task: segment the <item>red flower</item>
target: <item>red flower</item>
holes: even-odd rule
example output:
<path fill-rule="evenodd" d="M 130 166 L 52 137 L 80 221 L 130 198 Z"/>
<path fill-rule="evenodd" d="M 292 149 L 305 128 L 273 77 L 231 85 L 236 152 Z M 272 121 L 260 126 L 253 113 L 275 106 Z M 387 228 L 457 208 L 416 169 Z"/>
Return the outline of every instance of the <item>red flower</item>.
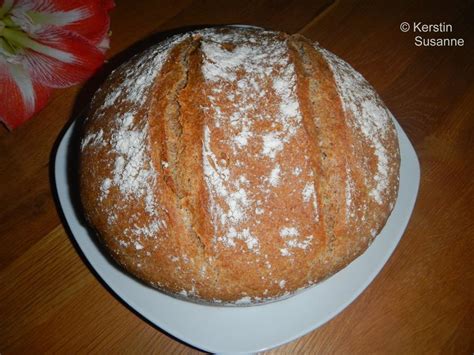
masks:
<path fill-rule="evenodd" d="M 104 61 L 104 53 L 108 46 L 109 18 L 108 13 L 114 6 L 113 0 L 0 0 L 0 120 L 4 122 L 8 128 L 13 129 L 27 120 L 35 113 L 44 107 L 53 88 L 63 88 L 79 83 L 92 75 Z"/>

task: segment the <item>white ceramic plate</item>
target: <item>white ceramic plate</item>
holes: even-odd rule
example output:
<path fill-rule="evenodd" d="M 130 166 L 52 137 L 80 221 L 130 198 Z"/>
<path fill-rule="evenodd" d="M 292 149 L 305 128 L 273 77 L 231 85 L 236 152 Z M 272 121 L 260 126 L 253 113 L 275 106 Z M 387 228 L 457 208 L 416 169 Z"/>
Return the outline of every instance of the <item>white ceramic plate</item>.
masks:
<path fill-rule="evenodd" d="M 246 353 L 262 351 L 291 341 L 317 328 L 338 314 L 362 293 L 383 267 L 397 245 L 406 227 L 414 206 L 419 185 L 420 173 L 419 165 L 415 151 L 401 127 L 396 123 L 399 136 L 401 154 L 400 185 L 398 198 L 393 211 L 385 227 L 366 252 L 345 268 L 325 281 L 285 300 L 262 305 L 247 307 L 227 307 L 209 306 L 183 301 L 166 295 L 144 285 L 116 268 L 101 252 L 87 228 L 82 224 L 75 197 L 77 193 L 77 186 L 71 178 L 70 172 L 74 170 L 74 160 L 70 150 L 77 140 L 75 132 L 78 124 L 73 124 L 67 129 L 58 146 L 55 163 L 55 181 L 60 204 L 72 236 L 75 240 L 92 267 L 107 285 L 114 291 L 116 295 L 156 326 L 185 342 L 206 351 L 220 353 Z"/>

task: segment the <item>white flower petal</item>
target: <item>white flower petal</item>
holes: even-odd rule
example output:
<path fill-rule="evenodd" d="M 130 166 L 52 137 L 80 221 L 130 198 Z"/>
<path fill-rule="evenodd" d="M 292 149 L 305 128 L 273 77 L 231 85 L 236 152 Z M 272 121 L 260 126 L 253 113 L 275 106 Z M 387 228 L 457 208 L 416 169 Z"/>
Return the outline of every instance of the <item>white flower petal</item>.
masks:
<path fill-rule="evenodd" d="M 21 93 L 27 112 L 34 112 L 35 108 L 35 94 L 32 81 L 29 75 L 21 65 L 15 64 L 8 64 L 7 66 L 10 73 L 11 77 L 18 87 Z"/>

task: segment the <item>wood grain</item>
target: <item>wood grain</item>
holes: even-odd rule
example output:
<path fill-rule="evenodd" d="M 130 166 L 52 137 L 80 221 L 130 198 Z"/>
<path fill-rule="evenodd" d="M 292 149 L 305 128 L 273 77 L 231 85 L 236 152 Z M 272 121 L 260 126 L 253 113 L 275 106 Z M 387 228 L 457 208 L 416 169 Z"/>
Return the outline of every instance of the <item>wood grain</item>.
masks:
<path fill-rule="evenodd" d="M 381 1 L 176 1 L 170 2 L 118 0 L 112 16 L 113 37 L 109 63 L 101 74 L 82 86 L 56 91 L 47 107 L 31 121 L 13 132 L 0 129 L 0 327 L 0 353 L 84 352 L 103 353 L 199 353 L 147 323 L 116 299 L 95 277 L 78 254 L 61 223 L 51 191 L 50 166 L 56 142 L 65 125 L 84 108 L 92 93 L 107 72 L 130 55 L 173 30 L 209 24 L 228 23 L 247 23 L 290 32 L 300 32 L 347 60 L 373 84 L 411 139 L 419 156 L 422 172 L 419 196 L 410 224 L 396 251 L 382 271 L 364 293 L 344 311 L 325 325 L 301 338 L 268 353 L 472 353 L 474 349 L 474 220 L 473 216 L 474 144 L 474 1 L 432 2 L 403 1 L 392 3 Z M 453 25 L 453 33 L 432 36 L 464 38 L 464 47 L 423 48 L 414 46 L 414 33 L 402 33 L 398 27 L 402 21 L 445 22 Z"/>

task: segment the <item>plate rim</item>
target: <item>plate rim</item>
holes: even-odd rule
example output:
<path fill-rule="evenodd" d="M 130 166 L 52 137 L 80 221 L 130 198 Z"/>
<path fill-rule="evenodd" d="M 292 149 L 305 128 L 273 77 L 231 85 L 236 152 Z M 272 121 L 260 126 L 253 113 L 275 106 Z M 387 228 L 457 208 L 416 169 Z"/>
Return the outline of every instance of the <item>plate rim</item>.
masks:
<path fill-rule="evenodd" d="M 217 349 L 215 345 L 203 343 L 191 338 L 175 326 L 169 324 L 165 321 L 153 319 L 140 303 L 126 295 L 115 283 L 107 272 L 101 268 L 99 263 L 88 253 L 81 240 L 76 234 L 74 226 L 76 222 L 82 227 L 80 222 L 76 215 L 78 211 L 74 206 L 70 195 L 68 183 L 68 163 L 67 157 L 70 152 L 73 136 L 79 128 L 81 118 L 76 118 L 62 132 L 54 153 L 54 180 L 53 184 L 57 199 L 57 206 L 62 216 L 62 221 L 67 227 L 68 234 L 79 251 L 87 262 L 93 273 L 108 290 L 123 303 L 132 309 L 136 313 L 154 326 L 181 341 L 196 348 L 215 353 L 232 352 L 247 353 L 265 351 L 282 345 L 292 341 L 316 329 L 329 321 L 346 308 L 364 292 L 382 270 L 390 258 L 404 234 L 414 209 L 418 193 L 420 181 L 420 164 L 414 148 L 408 137 L 395 118 L 393 119 L 398 135 L 401 161 L 400 168 L 400 185 L 396 203 L 389 220 L 398 205 L 402 190 L 402 168 L 406 169 L 410 168 L 410 171 L 403 171 L 406 175 L 411 173 L 412 184 L 409 188 L 410 192 L 408 196 L 409 200 L 403 205 L 405 209 L 405 215 L 399 226 L 399 235 L 395 236 L 396 242 L 389 248 L 388 252 L 382 257 L 383 261 L 368 273 L 363 281 L 348 299 L 337 307 L 320 322 L 316 321 L 289 336 L 276 341 L 271 341 L 257 348 L 242 346 L 238 349 L 228 348 Z M 235 307 L 207 305 L 203 305 L 174 298 L 159 292 L 163 296 L 171 298 L 188 306 L 192 304 L 196 307 L 204 307 L 230 309 L 241 309 L 259 307 L 265 307 L 272 304 L 284 305 L 284 304 L 323 284 L 319 283 L 314 286 L 306 289 L 286 299 L 279 300 L 275 302 L 247 307 Z M 366 252 L 377 242 L 378 236 L 372 245 L 363 253 L 342 270 L 328 278 L 328 281 L 368 253 Z M 130 279 L 138 283 L 134 278 L 120 271 L 125 279 Z M 68 212 L 69 204 L 73 217 Z M 88 237 L 93 241 L 93 237 L 88 233 Z M 385 226 L 380 233 L 382 235 Z M 148 287 L 141 283 L 142 287 Z M 62 185 L 64 179 L 65 185 Z"/>

